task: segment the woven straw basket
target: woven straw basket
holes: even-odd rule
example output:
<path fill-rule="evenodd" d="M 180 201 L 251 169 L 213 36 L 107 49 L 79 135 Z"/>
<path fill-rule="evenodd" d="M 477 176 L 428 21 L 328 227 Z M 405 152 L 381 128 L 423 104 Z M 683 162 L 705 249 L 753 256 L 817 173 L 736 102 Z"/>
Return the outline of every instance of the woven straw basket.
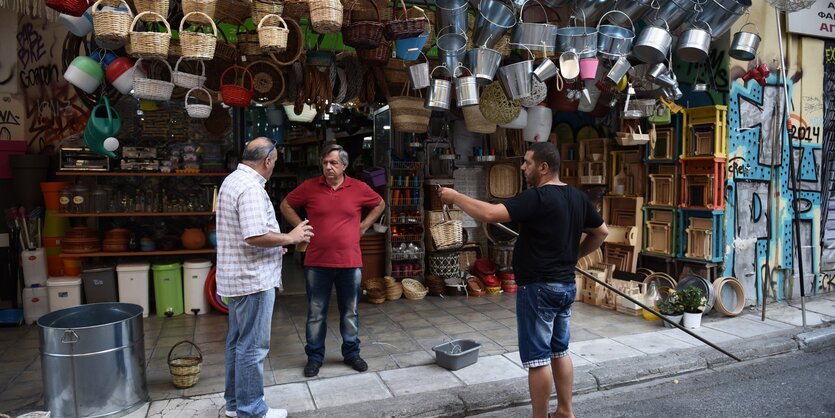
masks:
<path fill-rule="evenodd" d="M 135 77 L 133 85 L 133 96 L 139 99 L 158 101 L 166 101 L 170 100 L 174 87 L 174 83 L 161 80 L 157 80 L 146 77 Z M 172 70 L 170 66 L 166 60 L 160 60 L 168 69 L 170 74 Z M 142 57 L 136 61 L 134 68 L 138 67 L 142 60 Z"/>
<path fill-rule="evenodd" d="M 271 14 L 281 16 L 284 10 L 284 0 L 256 0 L 252 2 L 251 11 L 252 19 L 253 23 L 260 22 L 264 16 Z"/>
<path fill-rule="evenodd" d="M 339 32 L 341 29 L 343 21 L 343 8 L 342 3 L 338 0 L 309 0 L 309 6 L 311 27 L 315 32 L 325 34 Z"/>
<path fill-rule="evenodd" d="M 148 11 L 150 11 L 162 16 L 168 16 L 169 8 L 169 0 L 132 0 L 137 13 Z M 159 18 L 153 15 L 144 15 L 142 21 L 158 21 Z"/>
<path fill-rule="evenodd" d="M 184 14 L 188 14 L 194 12 L 199 12 L 203 13 L 213 19 L 215 15 L 217 0 L 182 0 L 182 8 Z"/>
<path fill-rule="evenodd" d="M 479 107 L 482 114 L 486 120 L 500 125 L 507 124 L 514 120 L 519 114 L 522 108 L 518 100 L 510 100 L 505 94 L 499 82 L 495 81 L 484 89 L 481 95 Z"/>
<path fill-rule="evenodd" d="M 416 300 L 423 299 L 426 295 L 428 293 L 428 289 L 422 284 L 418 281 L 414 279 L 406 278 L 401 281 L 403 292 L 406 298 L 412 300 Z"/>
<path fill-rule="evenodd" d="M 429 19 L 422 9 L 414 6 L 413 9 L 419 10 L 423 16 L 416 18 L 410 18 L 404 1 L 400 0 L 400 4 L 402 8 L 403 14 L 396 19 L 386 22 L 385 35 L 387 39 L 394 40 L 415 37 L 429 31 Z"/>
<path fill-rule="evenodd" d="M 379 9 L 376 3 L 371 0 L 366 0 L 372 5 L 375 12 L 375 20 L 370 20 L 356 21 L 352 18 L 354 8 L 359 2 L 352 3 L 349 7 L 348 17 L 350 22 L 346 24 L 342 30 L 343 40 L 345 44 L 358 49 L 368 49 L 378 47 L 383 40 L 384 36 L 385 24 L 380 21 L 380 16 Z"/>
<path fill-rule="evenodd" d="M 500 199 L 507 199 L 515 196 L 520 192 L 521 186 L 520 171 L 517 166 L 511 163 L 495 163 L 490 168 L 488 174 L 488 179 L 487 183 L 488 193 L 490 197 Z"/>
<path fill-rule="evenodd" d="M 289 31 L 287 24 L 282 17 L 275 14 L 267 14 L 259 21 L 258 28 L 258 34 L 259 44 L 261 49 L 273 52 L 279 52 L 284 50 L 287 46 Z M 275 25 L 269 24 L 269 22 L 275 23 Z"/>
<path fill-rule="evenodd" d="M 187 73 L 179 70 L 179 67 L 184 57 L 180 57 L 176 63 L 172 75 L 172 82 L 177 86 L 188 89 L 198 88 L 203 87 L 206 80 L 205 72 L 206 74 L 205 64 L 201 61 L 197 61 L 201 68 L 201 74 L 199 75 Z"/>
<path fill-rule="evenodd" d="M 123 0 L 119 1 L 119 9 L 105 10 L 100 10 L 99 7 L 103 0 L 98 0 L 93 5 L 91 13 L 93 17 L 93 25 L 96 38 L 107 41 L 113 41 L 124 42 L 128 37 L 131 27 L 131 22 L 133 16 L 127 3 Z"/>
<path fill-rule="evenodd" d="M 215 9 L 215 17 L 221 21 L 226 22 L 242 22 L 251 14 L 251 6 L 252 0 L 218 0 Z"/>
<path fill-rule="evenodd" d="M 451 220 L 449 214 L 449 206 L 443 205 L 444 220 L 431 226 L 430 230 L 435 246 L 437 250 L 449 250 L 459 248 L 463 245 L 463 223 L 459 220 Z"/>
<path fill-rule="evenodd" d="M 171 28 L 167 21 L 160 15 L 153 12 L 142 12 L 135 16 L 130 28 L 130 54 L 135 58 L 148 58 L 167 59 L 171 37 Z M 148 14 L 153 14 L 160 18 L 166 28 L 166 32 L 141 32 L 134 30 L 139 19 Z"/>
<path fill-rule="evenodd" d="M 404 86 L 400 96 L 389 97 L 388 102 L 391 110 L 392 124 L 397 132 L 412 133 L 426 133 L 431 115 L 431 110 L 424 107 L 424 99 L 420 97 L 409 96 L 410 84 L 408 81 Z"/>
<path fill-rule="evenodd" d="M 186 112 L 192 119 L 207 119 L 211 113 L 212 107 L 212 99 L 211 94 L 207 89 L 200 87 L 192 88 L 186 93 L 184 100 Z M 202 91 L 208 98 L 208 104 L 198 103 L 188 103 L 189 98 L 194 91 Z"/>
<path fill-rule="evenodd" d="M 397 282 L 394 278 L 390 276 L 385 276 L 386 290 L 386 300 L 397 300 L 401 298 L 403 294 L 403 287 L 401 283 Z"/>
<path fill-rule="evenodd" d="M 460 270 L 459 263 L 459 253 L 456 251 L 447 251 L 445 252 L 441 252 L 431 253 L 429 256 L 429 263 L 430 273 L 445 278 L 455 278 L 459 277 Z"/>
<path fill-rule="evenodd" d="M 487 120 L 482 114 L 479 106 L 465 106 L 462 110 L 467 130 L 474 133 L 488 134 L 493 133 L 497 130 L 497 125 Z"/>
<path fill-rule="evenodd" d="M 202 352 L 197 345 L 190 341 L 184 340 L 175 344 L 170 350 L 168 354 L 168 359 L 169 371 L 172 376 L 172 381 L 175 387 L 182 389 L 191 387 L 197 383 L 199 379 L 199 375 L 203 359 Z M 197 356 L 191 355 L 172 358 L 173 351 L 182 344 L 189 344 L 195 348 L 198 354 Z"/>
<path fill-rule="evenodd" d="M 214 56 L 216 47 L 218 30 L 216 25 L 209 16 L 201 12 L 191 12 L 182 18 L 179 29 L 179 36 L 181 45 L 182 57 L 188 60 L 196 59 L 201 60 L 211 60 Z M 184 31 L 184 26 L 191 16 L 195 17 L 190 21 L 204 25 L 208 22 L 211 27 L 213 33 L 207 33 Z"/>

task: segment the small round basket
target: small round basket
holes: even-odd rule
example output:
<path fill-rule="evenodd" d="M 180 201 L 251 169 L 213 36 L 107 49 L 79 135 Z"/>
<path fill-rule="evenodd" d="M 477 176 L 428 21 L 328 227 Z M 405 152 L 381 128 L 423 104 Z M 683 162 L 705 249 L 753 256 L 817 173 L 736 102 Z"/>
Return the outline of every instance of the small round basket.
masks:
<path fill-rule="evenodd" d="M 212 97 L 207 89 L 200 87 L 196 87 L 191 89 L 186 93 L 184 101 L 187 114 L 194 119 L 205 119 L 210 116 L 212 109 Z M 188 103 L 189 98 L 194 91 L 202 91 L 208 98 L 208 104 L 198 103 Z"/>
<path fill-rule="evenodd" d="M 428 292 L 428 288 L 424 287 L 418 280 L 406 278 L 401 281 L 403 292 L 406 298 L 410 300 L 416 300 L 423 299 Z"/>
<path fill-rule="evenodd" d="M 392 282 L 387 281 L 386 286 L 386 299 L 391 301 L 400 299 L 403 294 L 403 288 L 402 284 L 394 280 L 390 281 Z"/>
<path fill-rule="evenodd" d="M 430 230 L 435 246 L 437 250 L 450 250 L 457 249 L 463 246 L 463 225 L 461 220 L 451 220 L 448 205 L 443 205 L 444 221 L 431 226 Z"/>
<path fill-rule="evenodd" d="M 200 12 L 205 14 L 211 18 L 214 18 L 217 0 L 182 0 L 182 9 L 183 13 L 187 14 L 193 12 Z"/>
<path fill-rule="evenodd" d="M 256 0 L 252 2 L 251 9 L 252 21 L 255 23 L 259 22 L 267 15 L 271 14 L 281 16 L 284 10 L 284 0 Z"/>
<path fill-rule="evenodd" d="M 445 288 L 445 278 L 431 274 L 426 276 L 426 280 L 428 289 L 428 294 L 434 296 L 438 296 L 443 295 Z"/>
<path fill-rule="evenodd" d="M 110 10 L 98 9 L 103 0 L 98 0 L 93 5 L 91 12 L 93 20 L 93 25 L 96 38 L 107 41 L 117 41 L 124 42 L 128 37 L 131 26 L 131 20 L 133 16 L 127 3 L 123 0 L 119 2 L 118 8 L 108 9 Z"/>
<path fill-rule="evenodd" d="M 180 65 L 184 57 L 180 57 L 175 64 L 172 74 L 172 80 L 176 86 L 188 89 L 203 87 L 206 80 L 205 72 L 206 72 L 204 61 L 198 61 L 201 68 L 201 75 L 192 74 L 179 70 Z"/>
<path fill-rule="evenodd" d="M 179 29 L 182 57 L 191 60 L 210 60 L 214 57 L 217 41 L 217 27 L 213 20 L 207 15 L 201 12 L 192 12 L 187 14 L 182 18 Z M 184 31 L 185 22 L 189 22 L 204 29 L 211 28 L 211 33 L 204 33 L 196 31 Z"/>
<path fill-rule="evenodd" d="M 154 12 L 147 11 L 138 14 L 135 16 L 131 26 L 129 39 L 130 43 L 130 55 L 136 58 L 151 58 L 166 59 L 168 56 L 171 37 L 171 29 L 169 24 L 164 17 Z M 135 30 L 137 22 L 144 16 L 149 15 L 154 15 L 159 18 L 166 28 L 166 32 L 145 31 L 145 32 Z"/>
<path fill-rule="evenodd" d="M 374 304 L 381 304 L 385 302 L 386 298 L 386 289 L 375 288 L 367 290 L 366 294 L 368 302 Z"/>
<path fill-rule="evenodd" d="M 429 254 L 429 268 L 431 274 L 446 278 L 458 277 L 460 272 L 459 261 L 459 253 L 455 251 L 449 251 L 447 252 L 437 252 Z"/>
<path fill-rule="evenodd" d="M 170 350 L 168 354 L 168 359 L 169 371 L 172 377 L 172 381 L 175 387 L 182 389 L 192 387 L 198 382 L 203 359 L 202 352 L 197 345 L 192 342 L 187 340 L 183 340 L 175 344 Z M 181 356 L 172 358 L 173 353 L 176 348 L 183 344 L 189 344 L 197 351 L 197 355 Z"/>
<path fill-rule="evenodd" d="M 289 30 L 287 24 L 281 16 L 273 14 L 267 14 L 259 21 L 258 28 L 258 36 L 260 49 L 273 52 L 279 52 L 286 49 L 289 35 Z"/>
<path fill-rule="evenodd" d="M 495 81 L 485 88 L 480 97 L 481 101 L 479 107 L 484 118 L 489 121 L 501 125 L 508 124 L 518 116 L 522 108 L 518 100 L 509 100 L 498 81 Z"/>
<path fill-rule="evenodd" d="M 175 85 L 173 82 L 153 79 L 149 77 L 135 77 L 133 87 L 133 96 L 138 99 L 158 101 L 166 101 L 170 100 Z M 168 68 L 169 74 L 173 71 L 166 60 L 160 60 Z M 142 61 L 142 57 L 136 61 L 135 66 L 137 68 Z"/>

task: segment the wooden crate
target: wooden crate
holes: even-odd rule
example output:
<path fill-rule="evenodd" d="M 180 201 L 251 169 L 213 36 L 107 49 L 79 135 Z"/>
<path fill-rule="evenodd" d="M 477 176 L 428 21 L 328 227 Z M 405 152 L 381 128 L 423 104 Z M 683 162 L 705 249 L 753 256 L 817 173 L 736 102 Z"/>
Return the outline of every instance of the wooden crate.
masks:
<path fill-rule="evenodd" d="M 674 209 L 643 207 L 645 223 L 644 226 L 644 239 L 642 248 L 642 252 L 652 253 L 660 255 L 672 256 L 676 254 L 676 238 L 677 231 L 676 227 L 677 223 L 676 210 Z"/>
<path fill-rule="evenodd" d="M 675 176 L 668 174 L 650 174 L 650 199 L 648 204 L 652 206 L 658 206 L 671 207 L 675 206 Z"/>
<path fill-rule="evenodd" d="M 672 275 L 676 280 L 680 280 L 684 277 L 690 274 L 695 274 L 704 278 L 711 282 L 721 276 L 720 268 L 720 264 L 712 262 L 678 259 L 674 262 L 676 270 Z"/>
<path fill-rule="evenodd" d="M 680 142 L 677 135 L 680 132 L 675 125 L 665 125 L 661 126 L 656 126 L 656 137 L 655 141 L 650 140 L 646 149 L 646 160 L 652 162 L 672 162 L 678 157 L 679 151 L 679 146 Z"/>
<path fill-rule="evenodd" d="M 617 270 L 629 272 L 635 272 L 637 265 L 638 246 L 626 245 L 608 242 L 604 242 L 603 247 L 604 262 L 608 264 L 614 264 Z"/>
<path fill-rule="evenodd" d="M 680 160 L 681 170 L 680 182 L 681 190 L 679 202 L 679 206 L 685 208 L 714 210 L 723 209 L 725 205 L 725 191 L 726 181 L 725 176 L 726 158 L 688 158 Z"/>
<path fill-rule="evenodd" d="M 727 118 L 728 107 L 723 105 L 708 106 L 691 108 L 686 110 L 686 118 L 687 128 L 682 146 L 681 158 L 690 157 L 709 156 L 723 158 L 727 157 L 727 139 L 728 135 Z"/>
<path fill-rule="evenodd" d="M 643 253 L 639 255 L 638 264 L 639 268 L 643 268 L 655 272 L 662 272 L 674 277 L 678 277 L 677 270 L 676 260 L 670 256 L 666 256 Z"/>
<path fill-rule="evenodd" d="M 608 195 L 644 196 L 646 172 L 642 159 L 640 150 L 617 150 L 610 152 L 609 188 Z M 622 184 L 620 184 L 622 178 Z"/>
<path fill-rule="evenodd" d="M 643 230 L 643 210 L 642 212 L 643 201 L 643 197 L 613 196 L 603 196 L 603 218 L 609 228 L 609 234 L 606 238 L 606 242 L 616 243 L 635 246 L 640 246 L 642 242 Z"/>
<path fill-rule="evenodd" d="M 679 244 L 678 257 L 703 261 L 720 262 L 724 260 L 724 211 L 712 211 L 680 209 L 678 213 Z"/>
<path fill-rule="evenodd" d="M 610 140 L 605 138 L 596 138 L 594 139 L 587 139 L 580 141 L 580 155 L 579 170 L 580 184 L 587 185 L 601 184 L 602 185 L 607 183 L 607 160 L 609 152 Z"/>

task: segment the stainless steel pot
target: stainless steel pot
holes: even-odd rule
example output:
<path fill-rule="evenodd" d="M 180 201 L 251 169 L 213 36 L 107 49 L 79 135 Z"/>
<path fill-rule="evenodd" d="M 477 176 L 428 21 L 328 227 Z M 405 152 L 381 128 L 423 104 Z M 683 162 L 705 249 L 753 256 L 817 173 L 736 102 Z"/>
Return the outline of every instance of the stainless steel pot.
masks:
<path fill-rule="evenodd" d="M 467 54 L 469 67 L 473 70 L 476 80 L 480 84 L 488 84 L 492 82 L 499 67 L 501 62 L 501 54 L 497 51 L 483 46 L 469 50 Z"/>
<path fill-rule="evenodd" d="M 635 37 L 634 25 L 628 15 L 623 12 L 617 10 L 613 10 L 604 14 L 597 26 L 597 54 L 600 59 L 607 60 L 615 60 L 630 53 L 633 41 Z M 621 16 L 629 22 L 630 29 L 614 25 L 603 24 L 606 17 L 613 13 Z"/>
<path fill-rule="evenodd" d="M 460 108 L 479 104 L 478 84 L 475 75 L 466 66 L 460 65 L 456 71 L 457 72 L 462 69 L 466 70 L 470 74 L 466 76 L 455 77 L 456 99 L 456 105 Z"/>
<path fill-rule="evenodd" d="M 425 101 L 425 108 L 432 110 L 450 110 L 451 85 L 451 81 L 443 79 L 430 78 L 430 83 L 428 92 Z M 432 70 L 432 74 L 439 68 L 443 66 L 437 66 Z"/>
<path fill-rule="evenodd" d="M 680 35 L 676 52 L 678 57 L 685 62 L 695 63 L 704 61 L 708 57 L 710 45 L 712 41 L 710 26 L 706 22 L 695 21 L 693 26 Z M 701 28 L 696 25 L 702 25 L 707 28 Z"/>
<path fill-rule="evenodd" d="M 520 9 L 519 16 L 519 21 L 513 31 L 511 38 L 511 43 L 525 46 L 527 48 L 532 51 L 540 51 L 547 54 L 554 54 L 558 27 L 548 22 L 547 17 L 547 12 L 542 4 L 537 0 L 530 0 L 524 4 L 526 5 L 531 2 L 535 2 L 543 9 L 543 14 L 546 18 L 546 23 L 531 23 L 523 21 L 524 10 L 524 6 Z"/>
<path fill-rule="evenodd" d="M 665 27 L 655 26 L 648 26 L 643 29 L 639 35 L 632 49 L 632 53 L 635 57 L 644 62 L 650 64 L 654 64 L 664 61 L 670 50 L 672 42 L 672 37 L 669 31 L 669 27 L 664 20 L 660 21 L 665 24 Z"/>
<path fill-rule="evenodd" d="M 734 34 L 731 45 L 728 51 L 729 56 L 738 60 L 747 61 L 753 60 L 756 56 L 757 50 L 761 40 L 758 28 L 753 23 L 749 22 L 741 27 L 739 31 Z M 754 25 L 757 31 L 755 32 L 742 31 L 748 25 Z"/>
<path fill-rule="evenodd" d="M 500 0 L 481 0 L 479 4 L 478 15 L 473 32 L 473 41 L 475 45 L 483 45 L 489 48 L 493 47 L 499 42 L 506 31 L 514 26 L 516 23 L 513 7 L 507 5 Z"/>

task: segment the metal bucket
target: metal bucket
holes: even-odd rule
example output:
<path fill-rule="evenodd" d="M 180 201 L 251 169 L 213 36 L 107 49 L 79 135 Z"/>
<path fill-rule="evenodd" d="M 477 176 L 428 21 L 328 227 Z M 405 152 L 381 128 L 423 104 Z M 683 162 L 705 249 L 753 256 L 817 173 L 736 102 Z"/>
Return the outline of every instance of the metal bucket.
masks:
<path fill-rule="evenodd" d="M 752 4 L 752 0 L 711 0 L 701 7 L 705 10 L 693 18 L 706 23 L 710 25 L 712 38 L 717 38 L 726 33 L 730 28 L 746 11 Z"/>
<path fill-rule="evenodd" d="M 468 18 L 467 16 L 468 4 L 467 0 L 436 0 L 437 11 L 436 14 L 436 27 L 441 28 L 453 27 L 453 33 L 464 33 L 468 31 Z"/>
<path fill-rule="evenodd" d="M 597 26 L 598 35 L 597 36 L 597 54 L 599 58 L 606 60 L 616 60 L 622 56 L 628 55 L 631 51 L 632 44 L 635 36 L 634 26 L 631 19 L 623 12 L 617 10 L 613 10 L 604 14 Z M 602 24 L 606 17 L 613 13 L 618 14 L 624 17 L 629 23 L 631 29 L 613 25 Z"/>
<path fill-rule="evenodd" d="M 676 51 L 679 58 L 686 62 L 694 63 L 703 61 L 708 58 L 710 45 L 712 41 L 710 27 L 707 23 L 696 21 L 692 27 L 684 32 L 679 36 L 679 40 Z M 707 27 L 706 29 L 701 28 L 696 26 L 698 23 Z"/>
<path fill-rule="evenodd" d="M 467 41 L 467 37 L 465 33 L 448 32 L 442 35 L 440 33 L 452 27 L 446 27 L 439 32 L 436 43 L 438 50 L 438 57 L 443 65 L 446 67 L 447 75 L 453 76 L 454 69 L 461 65 L 466 53 Z"/>
<path fill-rule="evenodd" d="M 501 62 L 501 55 L 498 51 L 484 47 L 471 49 L 468 53 L 468 63 L 474 74 L 479 84 L 488 84 L 492 82 Z"/>
<path fill-rule="evenodd" d="M 632 54 L 638 59 L 649 64 L 653 64 L 664 61 L 669 53 L 672 42 L 672 37 L 669 31 L 669 26 L 666 26 L 666 22 L 662 21 L 665 25 L 667 29 L 657 26 L 648 26 L 642 30 L 632 49 Z"/>
<path fill-rule="evenodd" d="M 137 409 L 149 400 L 146 381 L 143 318 L 143 309 L 140 305 L 124 303 L 95 303 L 58 310 L 42 316 L 37 322 L 39 330 L 42 374 L 45 408 L 51 412 L 53 417 L 99 417 L 122 416 Z"/>
<path fill-rule="evenodd" d="M 580 12 L 590 21 L 596 21 L 607 11 L 611 10 L 613 6 L 617 4 L 617 0 L 575 0 L 572 10 Z"/>
<path fill-rule="evenodd" d="M 451 88 L 451 82 L 448 80 L 431 78 L 428 92 L 425 101 L 425 108 L 432 110 L 449 110 L 450 106 Z M 437 69 L 443 67 L 441 66 L 433 68 L 432 73 Z"/>
<path fill-rule="evenodd" d="M 756 57 L 756 53 L 761 40 L 761 38 L 758 33 L 741 31 L 747 25 L 754 23 L 748 22 L 741 27 L 739 31 L 734 34 L 731 45 L 728 52 L 728 55 L 735 59 L 745 61 L 751 61 Z M 759 32 L 758 28 L 754 25 L 758 32 Z"/>
<path fill-rule="evenodd" d="M 624 77 L 632 67 L 628 60 L 627 60 L 625 56 L 621 56 L 612 66 L 605 76 L 606 81 L 610 82 L 614 85 L 618 85 Z"/>
<path fill-rule="evenodd" d="M 512 100 L 518 100 L 530 96 L 532 88 L 533 64 L 533 56 L 531 53 L 531 59 L 503 66 L 498 69 L 498 78 L 503 89 L 507 97 Z"/>
<path fill-rule="evenodd" d="M 420 63 L 409 66 L 409 76 L 413 89 L 422 89 L 428 87 L 430 83 L 430 77 L 428 65 L 428 59 L 421 51 L 420 55 L 423 55 L 427 62 Z"/>
<path fill-rule="evenodd" d="M 544 82 L 553 77 L 556 76 L 559 70 L 556 64 L 549 58 L 545 57 L 536 68 L 534 71 L 534 76 L 540 81 Z"/>
<path fill-rule="evenodd" d="M 651 0 L 620 0 L 616 6 L 615 10 L 622 12 L 629 20 L 625 19 L 624 16 L 616 15 L 609 17 L 610 21 L 619 26 L 625 26 L 639 20 L 652 10 L 651 5 Z"/>
<path fill-rule="evenodd" d="M 565 82 L 568 83 L 574 82 L 579 76 L 579 59 L 577 54 L 573 51 L 566 51 L 561 54 L 559 59 L 560 61 L 560 73 Z"/>
<path fill-rule="evenodd" d="M 542 9 L 547 23 L 527 23 L 523 21 L 524 7 L 520 10 L 519 17 L 519 21 L 511 36 L 511 43 L 521 45 L 532 51 L 540 51 L 546 54 L 553 54 L 555 51 L 558 26 L 550 24 L 547 19 L 547 12 L 542 4 L 537 0 L 530 0 L 527 2 L 536 1 Z"/>
<path fill-rule="evenodd" d="M 465 69 L 471 75 L 467 76 L 455 77 L 456 101 L 457 106 L 460 108 L 479 104 L 478 84 L 475 75 L 465 66 L 461 65 L 456 71 L 457 72 L 461 69 Z"/>
<path fill-rule="evenodd" d="M 669 0 L 664 2 L 660 2 L 660 8 L 654 11 L 649 11 L 644 17 L 643 22 L 648 26 L 660 26 L 660 21 L 664 21 L 668 27 L 668 31 L 673 31 L 690 18 L 695 12 L 695 5 L 698 1 L 692 0 Z M 698 2 L 703 2 L 703 0 L 699 0 Z"/>
<path fill-rule="evenodd" d="M 473 41 L 475 45 L 484 45 L 489 48 L 494 47 L 501 39 L 505 32 L 516 24 L 515 19 L 514 9 L 499 0 L 480 0 L 478 14 L 473 32 Z"/>
<path fill-rule="evenodd" d="M 597 30 L 593 27 L 586 27 L 584 22 L 584 26 L 566 26 L 557 30 L 558 51 L 561 52 L 573 51 L 577 54 L 579 58 L 590 58 L 595 56 L 597 51 Z M 576 21 L 576 17 L 572 16 L 571 19 Z"/>

